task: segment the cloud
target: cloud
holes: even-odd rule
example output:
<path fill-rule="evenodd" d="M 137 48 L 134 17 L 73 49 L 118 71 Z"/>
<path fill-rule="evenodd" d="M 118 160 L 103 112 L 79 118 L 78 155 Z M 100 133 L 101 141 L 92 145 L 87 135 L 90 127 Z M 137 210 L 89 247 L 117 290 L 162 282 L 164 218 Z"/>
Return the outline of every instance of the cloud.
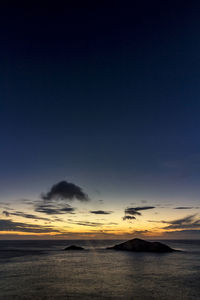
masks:
<path fill-rule="evenodd" d="M 177 219 L 170 221 L 161 221 L 164 223 L 176 224 L 180 224 L 191 223 L 196 215 L 197 214 L 192 214 L 194 215 L 190 215 L 183 218 Z"/>
<path fill-rule="evenodd" d="M 103 226 L 104 224 L 96 222 L 78 222 L 75 224 L 83 226 L 90 226 L 94 227 Z"/>
<path fill-rule="evenodd" d="M 70 213 L 74 213 L 75 209 L 65 202 L 69 200 L 71 201 L 76 199 L 77 200 L 82 201 L 80 202 L 88 201 L 89 199 L 88 195 L 84 193 L 82 189 L 78 186 L 72 183 L 70 183 L 66 181 L 61 181 L 51 187 L 51 188 L 47 193 L 43 193 L 41 196 L 41 200 L 38 201 L 34 204 L 36 213 L 37 212 L 44 213 L 50 215 L 63 214 Z"/>
<path fill-rule="evenodd" d="M 200 220 L 195 218 L 196 216 L 196 214 L 193 215 L 190 215 L 183 218 L 174 220 L 168 222 L 164 222 L 162 223 L 166 223 L 171 224 L 165 227 L 163 228 L 166 229 L 196 229 L 194 228 L 200 229 Z"/>
<path fill-rule="evenodd" d="M 112 213 L 112 211 L 105 211 L 101 210 L 98 210 L 94 211 L 90 211 L 90 213 L 95 214 L 103 215 L 107 215 Z"/>
<path fill-rule="evenodd" d="M 73 224 L 83 226 L 95 227 L 108 226 L 118 225 L 118 223 L 112 222 L 107 223 L 99 222 L 82 221 L 80 220 L 76 221 L 72 219 L 69 219 L 67 220 L 69 224 Z"/>
<path fill-rule="evenodd" d="M 179 207 L 175 207 L 174 209 L 181 209 L 179 210 L 186 209 L 198 209 L 199 207 L 183 206 Z"/>
<path fill-rule="evenodd" d="M 42 220 L 49 221 L 50 219 L 42 217 L 40 217 L 35 215 L 22 212 L 18 211 L 12 212 L 5 211 L 1 212 L 6 216 L 9 217 L 11 215 L 22 217 L 27 218 L 38 220 Z"/>
<path fill-rule="evenodd" d="M 82 226 L 86 226 L 97 227 L 105 225 L 104 223 L 96 222 L 82 221 L 75 221 L 68 219 L 68 221 L 69 223 L 78 225 Z"/>
<path fill-rule="evenodd" d="M 138 211 L 153 209 L 156 207 L 153 206 L 144 206 L 140 207 L 136 207 L 126 208 L 125 210 L 125 214 L 136 215 L 140 215 L 142 214 Z"/>
<path fill-rule="evenodd" d="M 32 224 L 28 224 L 19 222 L 15 222 L 11 220 L 0 219 L 0 232 L 3 231 L 15 231 L 22 232 L 43 233 L 47 233 L 52 232 L 56 233 L 60 231 L 53 228 L 49 226 L 45 226 Z"/>
<path fill-rule="evenodd" d="M 88 195 L 85 193 L 83 191 L 80 187 L 72 183 L 65 181 L 61 181 L 51 187 L 51 188 L 47 193 L 43 193 L 42 195 L 42 199 L 45 200 L 76 200 L 74 199 L 81 201 L 88 201 L 89 199 Z"/>
<path fill-rule="evenodd" d="M 137 219 L 133 216 L 132 216 L 126 215 L 128 216 L 125 216 L 121 219 L 126 220 L 130 220 Z"/>
<path fill-rule="evenodd" d="M 194 214 L 192 215 L 186 216 L 186 217 L 169 221 L 163 221 L 165 220 L 159 221 L 155 221 L 151 220 L 148 222 L 153 222 L 158 223 L 169 224 L 161 229 L 165 229 L 166 230 L 171 229 L 200 229 L 200 220 L 195 218 L 198 215 Z"/>
<path fill-rule="evenodd" d="M 44 213 L 49 215 L 64 214 L 68 213 L 72 213 L 76 210 L 68 204 L 59 203 L 53 204 L 55 203 L 43 202 L 44 201 L 37 203 L 35 206 L 35 211 L 37 212 Z"/>
<path fill-rule="evenodd" d="M 135 207 L 134 209 L 137 211 L 146 210 L 153 209 L 156 207 L 154 206 L 144 206 L 140 207 Z"/>
<path fill-rule="evenodd" d="M 130 207 L 125 209 L 125 218 L 124 216 L 123 220 L 134 219 L 132 218 L 128 218 L 128 216 L 141 216 L 142 214 L 141 215 L 140 211 L 153 209 L 156 207 L 152 206 L 142 206 L 140 207 Z"/>
<path fill-rule="evenodd" d="M 136 208 L 126 208 L 125 210 L 125 214 L 128 215 L 140 215 L 142 214 L 134 209 Z"/>

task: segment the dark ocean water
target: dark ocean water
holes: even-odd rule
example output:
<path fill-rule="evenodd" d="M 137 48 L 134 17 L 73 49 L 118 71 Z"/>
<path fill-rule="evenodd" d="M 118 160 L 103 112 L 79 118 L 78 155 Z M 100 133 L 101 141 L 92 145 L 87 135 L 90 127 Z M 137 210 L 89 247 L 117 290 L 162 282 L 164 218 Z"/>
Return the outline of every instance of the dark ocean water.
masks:
<path fill-rule="evenodd" d="M 5 300 L 15 299 L 19 300 L 56 299 L 137 299 L 145 300 L 158 299 L 160 300 L 169 299 L 177 300 L 182 299 L 200 299 L 200 241 L 164 241 L 165 243 L 174 248 L 182 250 L 182 252 L 178 252 L 163 254 L 139 253 L 135 253 L 106 250 L 104 248 L 118 243 L 120 241 L 91 241 L 0 241 L 0 299 Z M 67 252 L 63 251 L 64 247 L 73 244 L 84 246 L 88 250 L 81 252 Z"/>

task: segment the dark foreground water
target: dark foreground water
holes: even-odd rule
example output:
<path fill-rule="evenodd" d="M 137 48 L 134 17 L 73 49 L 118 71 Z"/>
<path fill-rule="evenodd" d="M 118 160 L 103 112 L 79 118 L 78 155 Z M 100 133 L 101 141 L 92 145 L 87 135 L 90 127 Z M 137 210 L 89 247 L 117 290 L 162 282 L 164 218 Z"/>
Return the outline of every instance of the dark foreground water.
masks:
<path fill-rule="evenodd" d="M 0 299 L 6 300 L 15 299 L 23 300 L 52 299 L 137 299 L 145 300 L 158 299 L 171 299 L 176 300 L 181 299 L 200 299 L 200 241 L 164 241 L 170 246 L 184 251 L 164 254 L 137 253 L 121 252 L 102 249 L 107 246 L 114 245 L 117 241 L 14 241 L 0 241 Z M 63 247 L 72 244 L 81 245 L 88 249 L 87 251 L 68 252 L 62 251 Z"/>

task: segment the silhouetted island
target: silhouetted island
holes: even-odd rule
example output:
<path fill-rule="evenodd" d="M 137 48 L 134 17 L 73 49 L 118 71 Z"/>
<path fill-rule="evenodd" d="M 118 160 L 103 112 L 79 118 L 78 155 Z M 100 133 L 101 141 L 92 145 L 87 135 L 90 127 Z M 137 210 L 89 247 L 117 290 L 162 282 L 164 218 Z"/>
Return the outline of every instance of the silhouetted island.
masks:
<path fill-rule="evenodd" d="M 65 251 L 70 250 L 84 250 L 84 248 L 79 246 L 73 245 L 67 247 L 63 250 L 67 250 Z"/>
<path fill-rule="evenodd" d="M 159 242 L 151 242 L 136 238 L 131 240 L 130 240 L 114 246 L 106 248 L 107 249 L 120 250 L 124 251 L 143 252 L 154 252 L 161 253 L 177 251 L 164 244 Z"/>

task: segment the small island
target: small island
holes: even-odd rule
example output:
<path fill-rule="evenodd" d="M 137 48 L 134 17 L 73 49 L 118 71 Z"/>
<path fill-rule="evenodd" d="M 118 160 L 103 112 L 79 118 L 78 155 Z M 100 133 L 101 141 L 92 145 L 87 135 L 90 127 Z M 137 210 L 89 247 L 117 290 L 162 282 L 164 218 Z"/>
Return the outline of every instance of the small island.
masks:
<path fill-rule="evenodd" d="M 79 246 L 74 245 L 70 245 L 72 246 L 69 246 L 64 249 L 66 251 L 71 250 L 75 251 L 74 250 L 76 251 L 77 250 L 86 250 L 84 248 Z"/>
<path fill-rule="evenodd" d="M 164 244 L 159 242 L 151 242 L 136 238 L 133 239 L 116 245 L 115 246 L 106 248 L 107 249 L 120 250 L 124 251 L 141 252 L 148 252 L 163 253 L 177 251 Z"/>

